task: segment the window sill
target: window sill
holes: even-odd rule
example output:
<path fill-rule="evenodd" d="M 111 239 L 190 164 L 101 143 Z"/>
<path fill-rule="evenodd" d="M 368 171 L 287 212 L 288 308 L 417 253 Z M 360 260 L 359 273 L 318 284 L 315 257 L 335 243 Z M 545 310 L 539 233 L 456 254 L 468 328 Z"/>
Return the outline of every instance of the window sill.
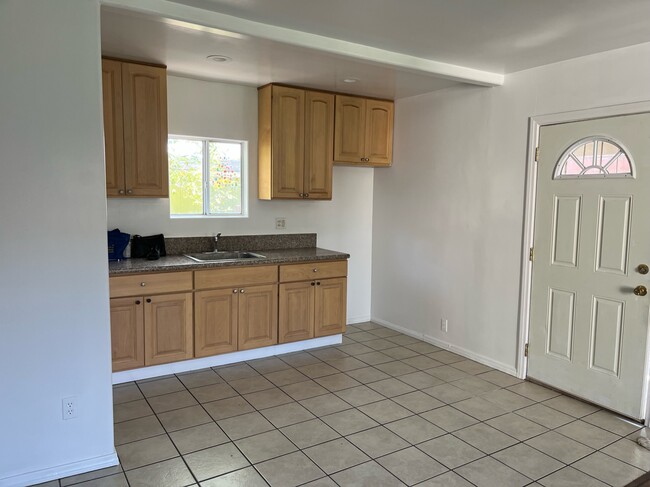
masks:
<path fill-rule="evenodd" d="M 248 218 L 248 214 L 240 214 L 238 215 L 170 215 L 170 219 L 178 219 L 182 220 L 193 219 L 241 219 Z"/>

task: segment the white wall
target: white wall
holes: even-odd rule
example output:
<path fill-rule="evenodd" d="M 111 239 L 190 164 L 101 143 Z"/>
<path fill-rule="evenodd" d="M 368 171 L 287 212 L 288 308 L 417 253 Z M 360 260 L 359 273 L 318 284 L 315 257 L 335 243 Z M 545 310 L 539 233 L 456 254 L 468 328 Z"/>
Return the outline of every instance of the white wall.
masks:
<path fill-rule="evenodd" d="M 112 404 L 104 181 L 98 1 L 82 0 L 11 0 L 0 2 L 0 192 L 0 442 L 0 485 L 24 485 L 115 463 L 112 422 Z M 62 398 L 73 395 L 78 397 L 79 418 L 66 421 L 62 420 Z"/>
<path fill-rule="evenodd" d="M 124 232 L 144 234 L 163 233 L 167 236 L 190 236 L 211 235 L 220 231 L 225 235 L 279 233 L 275 228 L 275 217 L 282 216 L 287 218 L 287 233 L 317 232 L 319 246 L 352 254 L 349 263 L 348 300 L 348 321 L 367 320 L 370 315 L 371 254 L 372 224 L 373 169 L 341 167 L 334 167 L 333 201 L 262 201 L 257 199 L 257 91 L 255 87 L 203 81 L 170 76 L 168 80 L 168 104 L 169 132 L 173 134 L 249 140 L 249 190 L 248 194 L 249 218 L 172 219 L 169 215 L 169 199 L 108 199 L 108 229 L 119 228 Z"/>
<path fill-rule="evenodd" d="M 521 248 L 523 235 L 524 194 L 528 118 L 532 116 L 625 103 L 650 99 L 650 43 L 524 71 L 507 76 L 504 86 L 492 88 L 459 87 L 401 100 L 397 103 L 394 165 L 390 171 L 375 171 L 373 242 L 372 316 L 458 347 L 501 365 L 503 369 L 514 371 L 516 355 Z M 440 329 L 440 318 L 449 319 L 449 332 L 444 334 Z"/>

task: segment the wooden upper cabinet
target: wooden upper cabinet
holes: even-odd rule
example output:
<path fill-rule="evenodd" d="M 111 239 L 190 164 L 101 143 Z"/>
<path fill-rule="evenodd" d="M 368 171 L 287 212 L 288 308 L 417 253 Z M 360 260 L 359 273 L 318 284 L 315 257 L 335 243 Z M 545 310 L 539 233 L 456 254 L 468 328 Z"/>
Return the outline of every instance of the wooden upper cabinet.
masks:
<path fill-rule="evenodd" d="M 104 114 L 107 178 L 107 195 L 112 196 L 149 197 L 168 197 L 167 120 L 167 94 L 166 69 L 162 67 L 103 59 L 103 86 Z"/>
<path fill-rule="evenodd" d="M 344 164 L 375 167 L 390 166 L 392 162 L 392 150 L 394 107 L 393 101 L 369 99 L 354 96 L 336 95 L 335 135 L 334 140 L 334 164 Z"/>
<path fill-rule="evenodd" d="M 122 63 L 118 61 L 103 59 L 102 65 L 103 107 L 105 150 L 106 176 L 107 196 L 117 196 L 125 193 L 124 147 L 122 84 Z"/>
<path fill-rule="evenodd" d="M 334 110 L 334 95 L 326 93 L 307 91 L 305 97 L 305 137 L 304 178 L 303 191 L 308 199 L 331 199 L 332 193 Z"/>
<path fill-rule="evenodd" d="M 331 199 L 331 189 L 333 154 L 332 144 L 334 117 L 334 96 L 330 94 L 276 85 L 267 85 L 259 89 L 258 98 L 259 105 L 258 116 L 258 195 L 260 199 Z"/>

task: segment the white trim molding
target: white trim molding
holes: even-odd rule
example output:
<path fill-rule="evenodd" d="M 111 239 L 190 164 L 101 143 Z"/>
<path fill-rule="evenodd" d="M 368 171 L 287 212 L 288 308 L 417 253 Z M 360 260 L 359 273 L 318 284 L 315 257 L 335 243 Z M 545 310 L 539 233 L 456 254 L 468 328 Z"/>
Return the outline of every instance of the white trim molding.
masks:
<path fill-rule="evenodd" d="M 539 132 L 541 127 L 545 125 L 574 122 L 615 116 L 630 115 L 650 112 L 650 101 L 644 100 L 638 102 L 542 115 L 532 116 L 529 120 L 528 142 L 526 166 L 526 191 L 525 198 L 524 231 L 522 242 L 521 265 L 520 303 L 516 375 L 523 380 L 527 374 L 527 359 L 524 355 L 525 347 L 528 341 L 530 322 L 530 305 L 532 282 L 532 263 L 529 259 L 529 249 L 534 246 L 535 205 L 536 199 L 537 175 L 535 156 L 539 141 Z M 643 389 L 643 399 L 642 410 L 646 411 L 645 422 L 649 425 L 650 417 L 650 330 L 649 326 L 649 338 L 646 349 L 645 371 Z"/>
<path fill-rule="evenodd" d="M 115 451 L 110 454 L 86 459 L 71 463 L 39 470 L 24 473 L 8 477 L 0 478 L 0 487 L 22 487 L 28 485 L 38 484 L 61 478 L 67 477 L 117 465 L 119 464 L 117 455 Z"/>
<path fill-rule="evenodd" d="M 419 333 L 399 325 L 374 317 L 371 321 L 377 323 L 394 330 L 413 337 L 462 356 L 510 375 L 516 375 L 516 369 L 510 365 L 500 362 L 458 346 L 452 344 L 426 334 Z"/>
<path fill-rule="evenodd" d="M 342 344 L 342 334 L 337 334 L 313 339 L 235 352 L 159 365 L 112 373 L 112 384 L 117 384 L 167 375 L 192 371 L 262 358 L 332 345 Z"/>
<path fill-rule="evenodd" d="M 196 29 L 214 33 L 226 37 L 235 37 L 248 36 L 316 50 L 367 62 L 404 69 L 412 72 L 428 74 L 440 78 L 482 86 L 496 86 L 503 85 L 505 78 L 504 74 L 480 70 L 372 47 L 365 45 L 254 21 L 221 13 L 164 0 L 101 0 L 104 6 L 130 11 L 177 23 L 187 23 L 186 27 L 195 26 Z"/>

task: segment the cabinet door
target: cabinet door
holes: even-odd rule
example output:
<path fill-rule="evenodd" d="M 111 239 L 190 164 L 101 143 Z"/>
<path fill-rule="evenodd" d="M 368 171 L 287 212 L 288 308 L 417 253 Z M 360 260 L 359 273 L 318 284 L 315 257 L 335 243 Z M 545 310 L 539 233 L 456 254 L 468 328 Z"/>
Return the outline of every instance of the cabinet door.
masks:
<path fill-rule="evenodd" d="M 107 196 L 119 196 L 125 194 L 125 178 L 123 134 L 122 83 L 122 76 L 121 63 L 117 61 L 102 59 L 102 78 L 103 108 L 106 178 Z"/>
<path fill-rule="evenodd" d="M 135 196 L 168 197 L 168 168 L 167 145 L 168 133 L 167 129 L 166 70 L 162 68 L 128 63 L 122 63 L 122 76 L 124 131 L 125 182 L 127 195 Z"/>
<path fill-rule="evenodd" d="M 366 105 L 366 100 L 362 98 L 337 95 L 336 100 L 335 127 L 334 150 L 334 160 L 338 162 L 357 163 L 363 163 L 365 156 L 365 143 L 366 131 L 365 127 Z"/>
<path fill-rule="evenodd" d="M 144 326 L 143 297 L 135 297 L 131 298 L 110 299 L 111 344 L 112 362 L 113 372 L 141 367 L 145 366 L 144 351 Z"/>
<path fill-rule="evenodd" d="M 279 319 L 278 323 L 279 335 L 279 343 L 284 343 L 301 340 L 309 339 L 314 337 L 315 281 L 299 282 L 279 285 Z"/>
<path fill-rule="evenodd" d="M 239 291 L 238 345 L 238 350 L 245 350 L 277 344 L 278 340 L 277 314 L 278 306 L 278 285 L 264 285 L 247 287 Z"/>
<path fill-rule="evenodd" d="M 366 122 L 365 145 L 366 156 L 369 160 L 368 162 L 374 165 L 391 165 L 392 159 L 393 119 L 394 106 L 393 102 L 376 100 L 366 100 Z"/>
<path fill-rule="evenodd" d="M 307 91 L 305 103 L 305 149 L 304 182 L 303 190 L 308 199 L 331 199 L 332 195 L 333 138 L 334 124 L 334 95 L 325 93 Z"/>
<path fill-rule="evenodd" d="M 194 300 L 195 306 L 195 357 L 204 357 L 237 350 L 237 335 L 238 293 L 233 292 L 232 288 L 209 291 L 196 292 Z"/>
<path fill-rule="evenodd" d="M 304 116 L 305 94 L 304 90 L 277 86 L 272 86 L 272 163 L 273 197 L 294 199 L 302 198 L 304 174 Z"/>
<path fill-rule="evenodd" d="M 347 293 L 346 278 L 336 278 L 317 281 L 315 303 L 315 337 L 335 334 L 344 333 L 346 329 L 346 303 Z"/>
<path fill-rule="evenodd" d="M 180 293 L 148 297 L 145 298 L 145 366 L 153 365 L 193 358 L 192 293 Z"/>

